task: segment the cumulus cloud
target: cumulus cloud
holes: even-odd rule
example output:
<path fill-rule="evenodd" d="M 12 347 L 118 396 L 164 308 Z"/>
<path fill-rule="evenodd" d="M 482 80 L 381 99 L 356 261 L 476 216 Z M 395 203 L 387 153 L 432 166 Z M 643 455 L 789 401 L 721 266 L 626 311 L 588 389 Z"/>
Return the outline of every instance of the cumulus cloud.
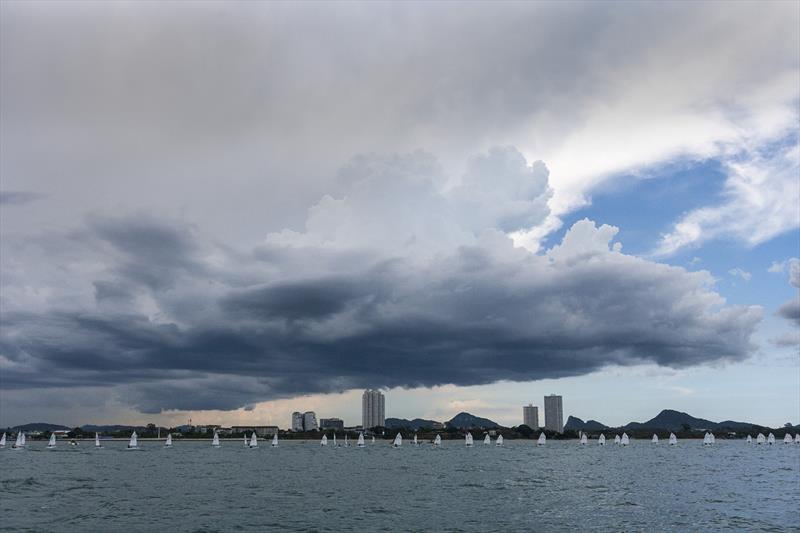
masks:
<path fill-rule="evenodd" d="M 20 270 L 43 249 L 28 243 L 19 246 L 27 261 L 4 263 L 0 344 L 0 364 L 6 389 L 114 386 L 121 399 L 148 413 L 169 409 L 230 409 L 274 398 L 363 387 L 462 385 L 580 375 L 606 366 L 652 363 L 676 368 L 745 358 L 755 349 L 750 339 L 762 315 L 759 307 L 729 306 L 714 290 L 712 276 L 623 254 L 616 228 L 584 219 L 574 224 L 557 245 L 539 254 L 514 246 L 507 232 L 547 216 L 547 169 L 540 161 L 529 165 L 513 148 L 499 148 L 472 159 L 462 179 L 454 184 L 444 178 L 434 157 L 426 153 L 356 157 L 341 170 L 342 195 L 324 197 L 308 210 L 305 229 L 270 234 L 262 243 L 243 251 L 209 240 L 188 223 L 141 214 L 90 217 L 82 228 L 48 238 L 50 255 L 59 254 L 59 268 L 37 270 L 39 287 L 52 287 L 46 295 L 26 300 Z"/>
<path fill-rule="evenodd" d="M 751 273 L 740 268 L 737 267 L 729 270 L 729 274 L 734 277 L 738 277 L 746 282 L 750 281 L 752 277 Z"/>

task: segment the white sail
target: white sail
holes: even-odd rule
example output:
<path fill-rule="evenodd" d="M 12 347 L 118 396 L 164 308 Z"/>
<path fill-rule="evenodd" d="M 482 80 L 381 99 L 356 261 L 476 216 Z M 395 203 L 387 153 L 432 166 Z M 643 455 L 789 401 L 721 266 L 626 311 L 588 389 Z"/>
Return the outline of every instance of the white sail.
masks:
<path fill-rule="evenodd" d="M 211 446 L 214 447 L 218 447 L 220 446 L 220 442 L 218 433 L 215 429 L 214 433 Z"/>
<path fill-rule="evenodd" d="M 251 448 L 255 448 L 259 445 L 258 444 L 257 436 L 255 432 L 253 432 L 250 439 L 249 446 Z"/>
<path fill-rule="evenodd" d="M 6 433 L 4 432 L 0 438 L 0 447 L 5 447 L 6 445 Z"/>
<path fill-rule="evenodd" d="M 800 444 L 800 434 L 795 434 L 794 443 L 796 444 Z"/>
<path fill-rule="evenodd" d="M 703 444 L 709 446 L 715 444 L 715 437 L 713 433 L 707 432 L 704 436 Z"/>
<path fill-rule="evenodd" d="M 413 443 L 414 445 L 418 445 L 419 444 L 417 434 L 414 434 L 413 439 Z"/>
<path fill-rule="evenodd" d="M 467 432 L 467 433 L 465 436 L 465 442 L 467 447 L 469 447 L 473 446 L 474 441 L 473 440 L 473 435 L 472 437 L 471 433 Z"/>
<path fill-rule="evenodd" d="M 323 435 L 321 439 L 320 444 L 322 446 L 327 446 L 328 442 L 328 440 L 327 435 Z"/>
<path fill-rule="evenodd" d="M 775 442 L 775 438 L 773 433 L 769 433 L 769 434 L 767 437 L 767 444 L 769 445 L 773 445 Z"/>
<path fill-rule="evenodd" d="M 131 436 L 128 444 L 128 448 L 130 449 L 134 449 L 138 448 L 138 438 L 136 432 L 134 431 Z"/>
<path fill-rule="evenodd" d="M 168 433 L 164 446 L 167 447 L 172 447 L 172 437 L 171 433 Z"/>
<path fill-rule="evenodd" d="M 24 431 L 22 431 L 20 437 L 20 442 L 21 442 L 20 446 L 24 447 L 26 444 L 26 435 Z"/>
<path fill-rule="evenodd" d="M 98 448 L 102 447 L 100 442 L 99 433 L 96 433 L 95 436 L 95 447 Z"/>
<path fill-rule="evenodd" d="M 483 443 L 485 444 L 483 445 L 489 445 L 491 444 L 491 440 L 490 435 L 487 434 L 484 439 Z"/>
<path fill-rule="evenodd" d="M 629 438 L 626 433 L 623 433 L 622 437 L 620 442 L 622 446 L 627 446 L 629 443 Z"/>
<path fill-rule="evenodd" d="M 784 444 L 792 444 L 793 442 L 792 436 L 788 433 L 787 433 L 784 438 L 783 440 Z"/>
<path fill-rule="evenodd" d="M 51 434 L 47 447 L 50 448 L 55 448 L 56 446 L 56 437 L 54 433 L 51 433 Z"/>
<path fill-rule="evenodd" d="M 588 442 L 588 438 L 586 434 L 584 433 L 581 434 L 580 443 L 582 445 L 586 445 Z"/>
<path fill-rule="evenodd" d="M 374 444 L 375 444 L 375 438 L 374 434 L 371 438 L 371 443 Z"/>
<path fill-rule="evenodd" d="M 278 447 L 278 443 L 279 443 L 278 439 L 278 435 L 279 434 L 275 433 L 272 440 L 271 446 L 274 447 Z"/>
<path fill-rule="evenodd" d="M 244 447 L 248 447 L 248 440 L 246 434 L 246 432 L 243 436 L 243 443 Z"/>
<path fill-rule="evenodd" d="M 546 441 L 546 437 L 544 433 L 542 432 L 538 438 L 537 443 L 538 447 L 539 446 L 545 445 Z"/>
<path fill-rule="evenodd" d="M 748 444 L 752 444 L 753 440 L 751 436 L 749 435 L 747 435 L 746 439 L 746 443 Z"/>
<path fill-rule="evenodd" d="M 656 434 L 653 434 L 651 441 L 652 443 L 657 444 L 659 442 L 659 438 L 658 437 Z"/>
<path fill-rule="evenodd" d="M 756 442 L 759 445 L 766 443 L 766 439 L 762 432 L 757 435 Z"/>
<path fill-rule="evenodd" d="M 606 438 L 604 434 L 601 434 L 598 438 L 598 445 L 605 445 L 606 441 Z"/>
<path fill-rule="evenodd" d="M 619 435 L 615 435 L 614 442 L 616 444 L 620 444 L 621 440 Z"/>
<path fill-rule="evenodd" d="M 357 443 L 357 447 L 365 447 L 365 442 L 363 432 L 362 432 L 360 433 L 359 434 Z"/>
<path fill-rule="evenodd" d="M 675 434 L 674 433 L 670 433 L 669 440 L 669 444 L 672 445 L 676 445 L 677 443 L 677 438 Z"/>
<path fill-rule="evenodd" d="M 711 444 L 715 444 L 716 441 L 715 436 L 713 433 L 710 433 L 710 438 Z"/>
<path fill-rule="evenodd" d="M 433 442 L 434 446 L 440 446 L 442 442 L 441 436 L 438 434 L 437 434 Z"/>
<path fill-rule="evenodd" d="M 503 440 L 504 440 L 502 435 L 499 435 L 496 440 L 496 446 L 502 446 L 503 444 Z"/>
<path fill-rule="evenodd" d="M 398 433 L 395 438 L 393 442 L 393 446 L 396 447 L 398 447 L 402 445 L 402 437 L 400 433 Z"/>
<path fill-rule="evenodd" d="M 337 445 L 337 440 L 336 435 L 334 432 L 333 439 L 333 446 L 336 447 Z"/>

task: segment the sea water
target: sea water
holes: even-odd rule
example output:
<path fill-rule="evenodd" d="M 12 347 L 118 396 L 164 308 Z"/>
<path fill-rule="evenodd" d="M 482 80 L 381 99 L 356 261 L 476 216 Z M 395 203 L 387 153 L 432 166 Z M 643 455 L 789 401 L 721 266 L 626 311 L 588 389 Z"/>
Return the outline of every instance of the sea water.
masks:
<path fill-rule="evenodd" d="M 221 448 L 177 439 L 171 449 L 158 442 L 140 441 L 141 451 L 127 451 L 125 442 L 107 442 L 98 450 L 89 441 L 75 447 L 60 443 L 55 450 L 46 450 L 46 442 L 30 442 L 26 450 L 0 449 L 0 529 L 8 531 L 152 531 L 163 528 L 170 531 L 282 530 L 287 531 L 553 531 L 575 529 L 622 531 L 727 530 L 797 531 L 800 520 L 800 445 L 748 446 L 743 440 L 719 442 L 706 448 L 698 441 L 682 441 L 676 446 L 634 440 L 628 447 L 551 440 L 540 448 L 532 441 L 507 441 L 503 447 L 477 445 L 467 449 L 461 441 L 444 441 L 442 448 L 406 445 L 394 450 L 386 440 L 364 448 L 321 446 L 316 442 L 282 441 L 276 449 L 263 442 L 258 449 L 246 449 L 239 440 L 223 440 Z"/>

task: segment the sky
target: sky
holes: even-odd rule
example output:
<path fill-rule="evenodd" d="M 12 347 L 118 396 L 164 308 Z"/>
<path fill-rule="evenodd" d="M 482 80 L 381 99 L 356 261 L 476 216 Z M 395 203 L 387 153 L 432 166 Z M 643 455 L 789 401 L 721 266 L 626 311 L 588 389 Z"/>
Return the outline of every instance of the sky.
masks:
<path fill-rule="evenodd" d="M 387 417 L 447 419 L 464 410 L 509 425 L 521 424 L 523 404 L 543 405 L 544 394 L 563 394 L 564 413 L 613 425 L 647 420 L 666 407 L 714 420 L 734 419 L 776 426 L 800 420 L 800 5 L 793 2 L 270 3 L 262 2 L 2 2 L 0 15 L 0 427 L 38 421 L 66 424 L 148 423 L 288 424 L 295 409 L 360 424 L 360 394 L 365 387 L 385 390 Z"/>

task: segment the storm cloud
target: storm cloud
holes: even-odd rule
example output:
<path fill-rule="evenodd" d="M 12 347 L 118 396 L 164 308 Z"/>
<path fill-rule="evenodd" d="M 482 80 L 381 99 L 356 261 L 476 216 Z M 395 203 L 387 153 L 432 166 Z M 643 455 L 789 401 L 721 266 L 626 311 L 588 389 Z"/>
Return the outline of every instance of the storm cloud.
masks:
<path fill-rule="evenodd" d="M 232 409 L 268 399 L 362 387 L 410 387 L 446 384 L 471 385 L 506 380 L 523 381 L 585 374 L 610 365 L 655 364 L 677 368 L 746 358 L 755 349 L 750 339 L 762 315 L 759 307 L 728 306 L 714 290 L 713 276 L 624 254 L 613 227 L 586 220 L 576 222 L 558 245 L 539 253 L 515 246 L 508 233 L 519 226 L 540 223 L 548 214 L 548 169 L 541 161 L 530 164 L 513 148 L 505 146 L 472 158 L 458 187 L 448 186 L 434 157 L 423 152 L 355 157 L 338 175 L 346 186 L 340 197 L 325 196 L 309 209 L 304 229 L 274 232 L 248 249 L 235 249 L 207 238 L 189 223 L 140 213 L 89 217 L 81 227 L 47 238 L 52 267 L 36 270 L 41 291 L 51 287 L 51 297 L 26 299 L 24 288 L 14 284 L 45 245 L 20 244 L 17 251 L 28 259 L 4 261 L 4 277 L 0 358 L 5 389 L 111 387 L 143 413 L 172 409 Z M 490 177 L 496 186 L 485 188 Z"/>

